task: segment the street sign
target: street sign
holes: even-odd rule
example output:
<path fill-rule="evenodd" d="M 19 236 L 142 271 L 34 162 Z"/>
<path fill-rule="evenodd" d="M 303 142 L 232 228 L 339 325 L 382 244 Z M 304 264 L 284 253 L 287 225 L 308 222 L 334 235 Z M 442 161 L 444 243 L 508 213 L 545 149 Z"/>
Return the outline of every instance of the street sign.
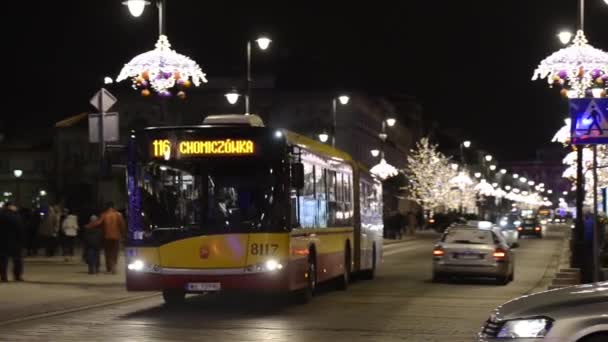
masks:
<path fill-rule="evenodd" d="M 570 99 L 571 127 L 571 144 L 608 144 L 608 98 L 580 98 L 578 99 Z"/>
<path fill-rule="evenodd" d="M 104 113 L 103 128 L 103 134 L 105 142 L 114 142 L 119 141 L 119 116 L 117 112 L 111 112 L 109 113 Z M 99 126 L 98 128 L 100 113 L 94 114 L 89 114 L 89 143 L 99 143 Z"/>
<path fill-rule="evenodd" d="M 118 101 L 109 91 L 104 88 L 102 88 L 91 98 L 90 102 L 98 111 L 102 112 L 106 112 Z M 101 101 L 103 108 L 99 108 L 100 104 L 100 96 L 102 101 Z"/>

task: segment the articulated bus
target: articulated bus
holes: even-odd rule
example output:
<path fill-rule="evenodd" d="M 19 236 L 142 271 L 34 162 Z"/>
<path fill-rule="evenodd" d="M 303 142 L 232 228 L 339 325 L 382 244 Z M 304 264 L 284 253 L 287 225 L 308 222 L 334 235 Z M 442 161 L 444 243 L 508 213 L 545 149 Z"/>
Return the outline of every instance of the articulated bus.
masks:
<path fill-rule="evenodd" d="M 161 291 L 168 305 L 183 302 L 186 293 L 244 290 L 290 293 L 305 302 L 310 299 L 319 283 L 332 280 L 341 289 L 346 289 L 353 273 L 359 273 L 362 278 L 373 278 L 382 257 L 382 189 L 380 181 L 347 154 L 311 139 L 286 130 L 265 127 L 256 115 L 217 115 L 207 117 L 202 126 L 149 128 L 133 133 L 128 147 L 127 170 L 129 238 L 126 251 L 127 263 L 126 285 L 129 291 Z"/>

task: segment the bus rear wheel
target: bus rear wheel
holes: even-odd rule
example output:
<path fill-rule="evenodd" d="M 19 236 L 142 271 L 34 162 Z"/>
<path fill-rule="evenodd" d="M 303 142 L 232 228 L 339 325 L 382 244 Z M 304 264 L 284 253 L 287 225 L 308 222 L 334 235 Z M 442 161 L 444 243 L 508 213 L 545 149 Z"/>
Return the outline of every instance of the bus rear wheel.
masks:
<path fill-rule="evenodd" d="M 167 289 L 162 291 L 163 298 L 166 304 L 170 306 L 175 306 L 183 304 L 185 301 L 185 295 L 186 295 L 185 291 L 177 289 Z"/>
<path fill-rule="evenodd" d="M 342 276 L 340 276 L 337 280 L 337 289 L 340 290 L 347 290 L 351 279 L 351 270 L 350 265 L 351 267 L 350 254 L 350 249 L 348 246 L 345 248 L 344 257 L 344 270 Z"/>
<path fill-rule="evenodd" d="M 372 268 L 368 270 L 365 270 L 361 272 L 361 278 L 366 280 L 370 280 L 374 279 L 376 271 L 376 249 L 375 244 L 373 248 L 372 263 Z"/>

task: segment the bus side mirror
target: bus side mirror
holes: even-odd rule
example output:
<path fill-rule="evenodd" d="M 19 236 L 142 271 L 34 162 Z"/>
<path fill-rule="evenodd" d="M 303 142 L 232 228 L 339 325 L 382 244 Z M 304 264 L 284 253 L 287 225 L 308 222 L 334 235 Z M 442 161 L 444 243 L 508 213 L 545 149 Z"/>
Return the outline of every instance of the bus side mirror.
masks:
<path fill-rule="evenodd" d="M 302 189 L 304 186 L 304 165 L 301 163 L 295 163 L 291 164 L 291 186 L 297 189 Z"/>

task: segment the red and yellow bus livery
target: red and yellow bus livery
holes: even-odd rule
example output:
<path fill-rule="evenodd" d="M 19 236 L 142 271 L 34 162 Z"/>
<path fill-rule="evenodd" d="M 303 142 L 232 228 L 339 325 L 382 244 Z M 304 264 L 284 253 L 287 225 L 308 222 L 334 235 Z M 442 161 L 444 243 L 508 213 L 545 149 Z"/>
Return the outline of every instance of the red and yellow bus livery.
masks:
<path fill-rule="evenodd" d="M 371 279 L 382 257 L 382 192 L 380 183 L 347 154 L 295 133 L 250 123 L 262 121 L 253 116 L 211 116 L 203 126 L 154 128 L 145 129 L 132 136 L 128 152 L 127 180 L 129 200 L 129 241 L 127 249 L 127 289 L 131 291 L 162 291 L 166 302 L 175 303 L 182 301 L 187 293 L 240 290 L 295 292 L 304 300 L 310 299 L 318 283 L 334 279 L 342 290 L 346 288 L 354 272 Z"/>

